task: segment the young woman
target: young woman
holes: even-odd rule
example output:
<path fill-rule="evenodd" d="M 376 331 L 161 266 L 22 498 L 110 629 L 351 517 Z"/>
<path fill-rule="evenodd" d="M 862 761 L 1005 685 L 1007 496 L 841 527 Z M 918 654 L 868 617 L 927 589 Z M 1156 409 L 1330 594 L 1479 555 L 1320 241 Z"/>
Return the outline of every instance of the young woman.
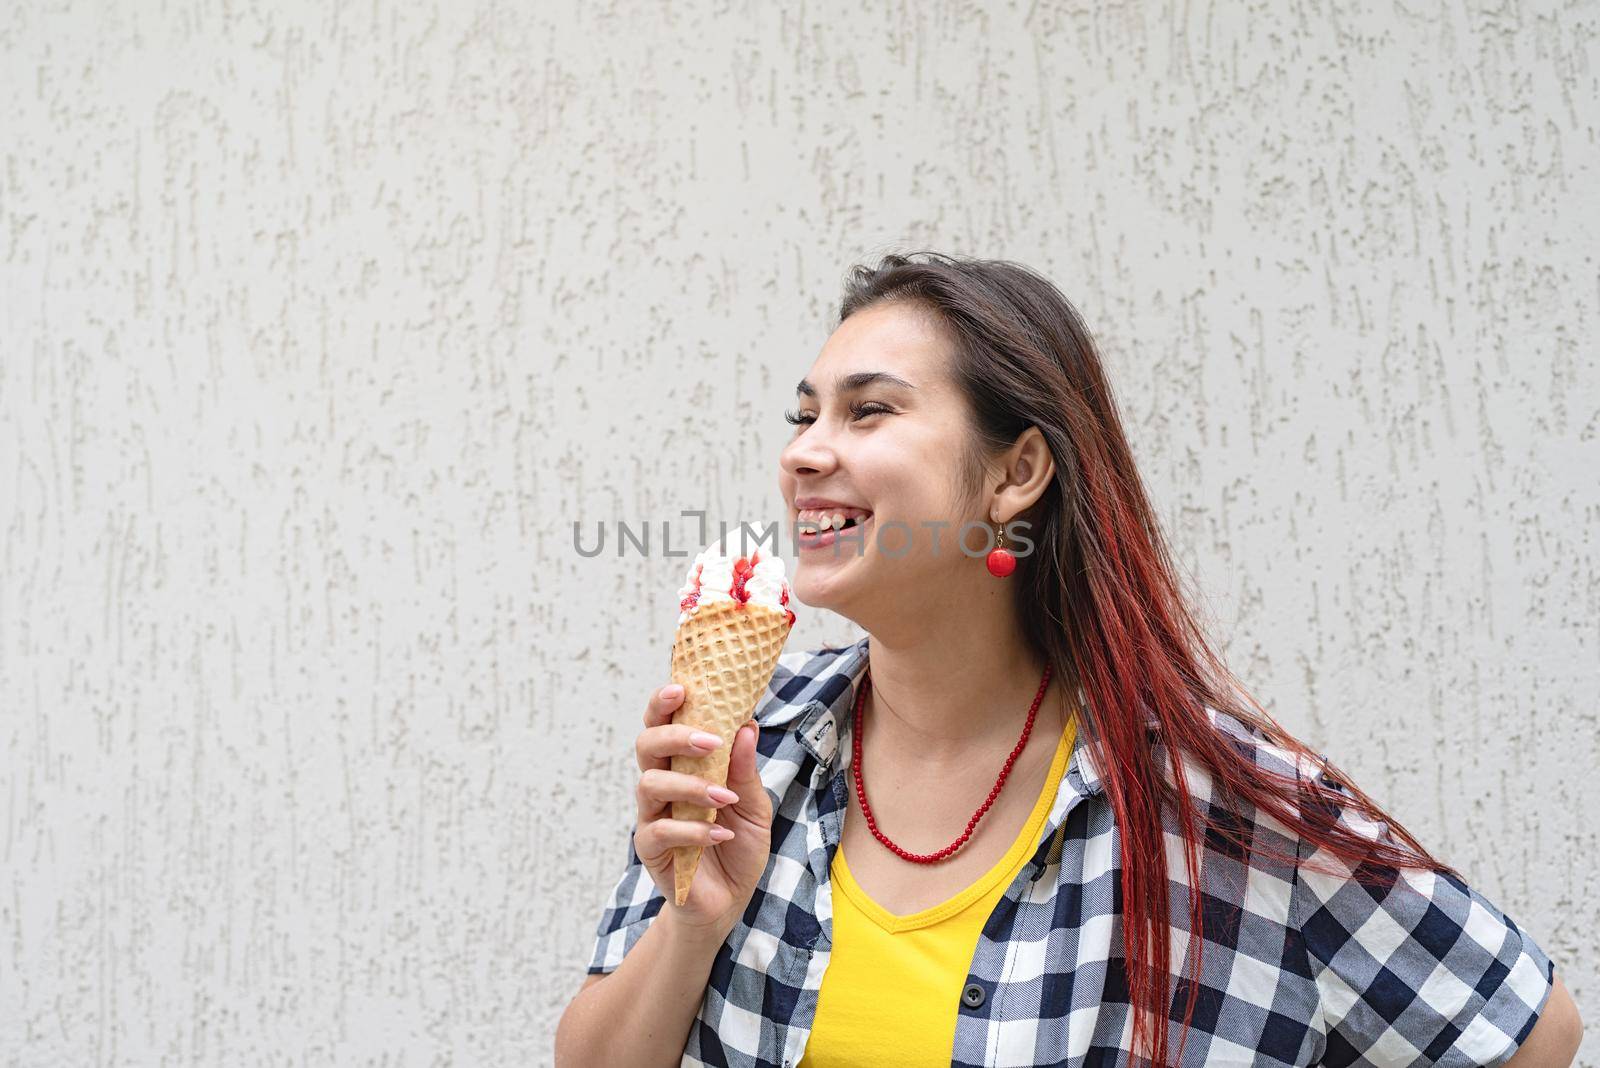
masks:
<path fill-rule="evenodd" d="M 589 978 L 557 1029 L 561 1065 L 741 1065 L 799 1068 L 892 1065 L 1568 1065 L 1582 1026 L 1551 961 L 1529 934 L 1425 850 L 1326 759 L 1289 736 L 1241 688 L 1207 645 L 1184 603 L 1091 338 L 1075 310 L 1049 282 L 1017 264 L 924 254 L 853 270 L 836 327 L 799 389 L 794 436 L 780 457 L 780 490 L 802 532 L 792 590 L 800 602 L 844 614 L 868 634 L 848 648 L 785 653 L 754 719 L 734 740 L 727 794 L 669 770 L 673 753 L 697 753 L 689 728 L 671 721 L 681 696 L 671 686 L 650 697 L 638 743 L 638 819 L 625 869 L 600 920 Z M 673 906 L 672 846 L 707 846 L 685 906 Z M 669 818 L 671 801 L 709 799 L 731 839 L 712 838 L 713 825 Z"/>

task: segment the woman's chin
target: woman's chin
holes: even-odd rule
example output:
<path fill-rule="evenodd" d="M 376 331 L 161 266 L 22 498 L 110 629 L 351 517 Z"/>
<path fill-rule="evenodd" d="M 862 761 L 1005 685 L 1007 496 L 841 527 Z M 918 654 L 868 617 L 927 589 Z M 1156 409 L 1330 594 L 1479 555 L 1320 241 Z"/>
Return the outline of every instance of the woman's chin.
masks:
<path fill-rule="evenodd" d="M 858 530 L 851 528 L 838 532 L 831 532 L 818 542 L 809 538 L 802 538 L 796 554 L 796 564 L 791 580 L 791 589 L 802 602 L 813 607 L 835 610 L 858 591 L 863 579 L 861 568 L 872 529 L 872 516 Z"/>
<path fill-rule="evenodd" d="M 796 599 L 806 606 L 819 609 L 832 609 L 846 601 L 848 589 L 856 585 L 837 574 L 841 565 L 846 562 L 842 559 L 837 563 L 829 559 L 825 561 L 814 561 L 802 560 L 791 578 L 791 590 Z"/>

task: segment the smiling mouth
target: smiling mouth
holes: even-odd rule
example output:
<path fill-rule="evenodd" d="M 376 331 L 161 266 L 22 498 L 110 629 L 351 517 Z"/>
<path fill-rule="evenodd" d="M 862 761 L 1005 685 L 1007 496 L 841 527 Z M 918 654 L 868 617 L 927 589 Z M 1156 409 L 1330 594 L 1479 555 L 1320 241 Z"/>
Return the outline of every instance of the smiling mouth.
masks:
<path fill-rule="evenodd" d="M 802 549 L 822 548 L 835 544 L 842 532 L 865 526 L 872 521 L 872 513 L 862 516 L 848 518 L 840 528 L 833 527 L 819 528 L 808 522 L 797 522 L 797 546 Z"/>

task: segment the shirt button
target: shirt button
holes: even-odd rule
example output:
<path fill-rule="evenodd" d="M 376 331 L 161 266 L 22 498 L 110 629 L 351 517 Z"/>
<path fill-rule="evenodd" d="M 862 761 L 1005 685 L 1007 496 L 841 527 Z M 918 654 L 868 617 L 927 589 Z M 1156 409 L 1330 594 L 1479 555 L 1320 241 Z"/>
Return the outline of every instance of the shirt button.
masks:
<path fill-rule="evenodd" d="M 982 1006 L 986 997 L 985 989 L 978 983 L 969 983 L 965 988 L 962 996 L 963 1004 L 970 1008 L 976 1008 Z"/>

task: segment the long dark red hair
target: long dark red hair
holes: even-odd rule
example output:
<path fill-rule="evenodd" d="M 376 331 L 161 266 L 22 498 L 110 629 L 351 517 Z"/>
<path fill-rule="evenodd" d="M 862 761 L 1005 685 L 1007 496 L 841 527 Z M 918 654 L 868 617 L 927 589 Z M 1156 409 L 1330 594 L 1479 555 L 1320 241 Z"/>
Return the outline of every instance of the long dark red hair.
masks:
<path fill-rule="evenodd" d="M 1297 859 L 1250 839 L 1245 819 L 1215 820 L 1190 797 L 1179 751 L 1210 775 L 1215 799 L 1237 818 L 1250 805 L 1350 867 L 1328 872 L 1384 882 L 1381 866 L 1459 873 L 1434 858 L 1330 761 L 1290 736 L 1244 689 L 1208 644 L 1185 599 L 1129 447 L 1114 397 L 1089 331 L 1075 308 L 1047 279 L 1019 264 L 920 252 L 886 255 L 876 266 L 858 265 L 848 273 L 838 321 L 870 306 L 895 301 L 930 314 L 951 344 L 954 376 L 968 403 L 973 429 L 964 467 L 967 497 L 979 515 L 985 465 L 1033 425 L 1045 436 L 1056 472 L 1043 497 L 1021 517 L 1033 546 L 1016 573 L 1020 628 L 1071 692 L 1081 686 L 1088 707 L 1078 709 L 1080 732 L 1095 756 L 1121 838 L 1123 933 L 1135 1063 L 1167 1064 L 1170 978 L 1168 887 L 1160 808 L 1170 805 L 1183 832 L 1190 893 L 1190 954 L 1199 977 L 1202 923 L 1198 852 L 1208 828 L 1245 849 L 1293 866 Z M 1280 776 L 1259 766 L 1212 725 L 1206 707 L 1231 714 L 1312 767 L 1346 794 L 1318 783 L 1315 776 Z M 1338 824 L 1339 807 L 1387 825 L 1402 846 L 1364 837 Z M 1169 754 L 1173 784 L 1161 772 L 1144 723 L 1154 716 Z M 1189 1034 L 1199 984 L 1189 983 L 1176 1064 Z"/>

